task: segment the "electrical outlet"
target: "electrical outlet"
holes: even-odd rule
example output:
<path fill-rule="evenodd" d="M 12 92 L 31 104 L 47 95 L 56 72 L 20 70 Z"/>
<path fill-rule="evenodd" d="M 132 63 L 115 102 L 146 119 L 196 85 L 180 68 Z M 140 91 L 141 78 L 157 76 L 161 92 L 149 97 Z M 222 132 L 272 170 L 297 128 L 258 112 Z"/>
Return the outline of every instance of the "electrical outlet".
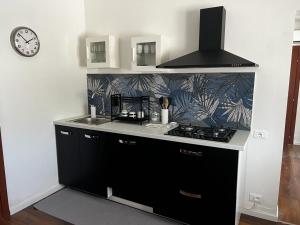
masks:
<path fill-rule="evenodd" d="M 261 203 L 262 196 L 258 194 L 252 193 L 250 193 L 249 196 L 249 200 L 250 202 Z"/>
<path fill-rule="evenodd" d="M 263 130 L 254 130 L 253 134 L 254 138 L 261 139 L 266 139 L 267 137 L 267 131 Z"/>

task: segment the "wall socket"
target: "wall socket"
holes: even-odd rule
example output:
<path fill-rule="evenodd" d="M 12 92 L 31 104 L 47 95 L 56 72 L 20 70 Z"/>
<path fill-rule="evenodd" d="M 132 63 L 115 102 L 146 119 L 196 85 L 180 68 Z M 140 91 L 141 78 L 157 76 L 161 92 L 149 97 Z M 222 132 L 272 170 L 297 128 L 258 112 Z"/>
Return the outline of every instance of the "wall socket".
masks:
<path fill-rule="evenodd" d="M 254 130 L 253 135 L 254 138 L 261 139 L 266 139 L 268 135 L 268 132 L 265 130 Z"/>
<path fill-rule="evenodd" d="M 249 200 L 250 202 L 261 203 L 262 197 L 261 195 L 254 193 L 250 193 L 249 196 Z"/>

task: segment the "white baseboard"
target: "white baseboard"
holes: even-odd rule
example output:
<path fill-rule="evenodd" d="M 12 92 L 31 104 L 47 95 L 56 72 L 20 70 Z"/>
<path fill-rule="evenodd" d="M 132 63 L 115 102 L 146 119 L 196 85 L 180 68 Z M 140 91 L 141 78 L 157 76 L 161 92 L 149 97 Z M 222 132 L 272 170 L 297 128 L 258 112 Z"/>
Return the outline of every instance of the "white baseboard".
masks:
<path fill-rule="evenodd" d="M 300 145 L 300 141 L 297 139 L 296 141 L 294 138 L 294 143 L 292 144 L 296 145 Z"/>
<path fill-rule="evenodd" d="M 36 194 L 16 205 L 14 205 L 10 206 L 10 210 L 11 214 L 12 215 L 32 205 L 37 202 L 62 189 L 64 186 L 58 184 L 53 186 L 44 192 Z"/>
<path fill-rule="evenodd" d="M 258 208 L 259 207 L 248 210 L 248 209 L 243 208 L 242 213 L 248 215 L 259 218 L 271 221 L 278 222 L 278 206 L 276 212 L 277 213 L 273 213 L 268 210 L 264 210 L 262 207 Z"/>
<path fill-rule="evenodd" d="M 295 134 L 297 135 L 294 135 L 293 144 L 296 145 L 300 145 L 300 137 L 298 133 L 297 133 L 295 129 Z"/>

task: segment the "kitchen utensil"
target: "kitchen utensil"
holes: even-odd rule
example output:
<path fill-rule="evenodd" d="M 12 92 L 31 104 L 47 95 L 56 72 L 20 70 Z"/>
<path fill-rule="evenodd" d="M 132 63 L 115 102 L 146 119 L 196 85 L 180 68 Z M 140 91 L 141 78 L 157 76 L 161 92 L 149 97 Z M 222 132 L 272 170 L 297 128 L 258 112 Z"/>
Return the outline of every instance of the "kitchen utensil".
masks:
<path fill-rule="evenodd" d="M 136 117 L 136 112 L 132 112 L 134 111 L 130 112 L 129 113 L 129 117 L 134 118 Z"/>
<path fill-rule="evenodd" d="M 159 103 L 162 109 L 163 107 L 163 97 L 160 97 L 159 99 Z"/>
<path fill-rule="evenodd" d="M 168 97 L 163 97 L 163 109 L 168 109 L 169 105 L 169 102 Z"/>
<path fill-rule="evenodd" d="M 121 112 L 121 117 L 128 117 L 128 111 L 125 109 L 124 108 Z"/>
<path fill-rule="evenodd" d="M 145 126 L 151 128 L 162 128 L 166 127 L 166 126 L 162 124 L 152 123 L 148 123 L 150 124 L 146 124 Z"/>
<path fill-rule="evenodd" d="M 144 111 L 138 111 L 137 114 L 137 118 L 141 119 L 144 118 Z"/>

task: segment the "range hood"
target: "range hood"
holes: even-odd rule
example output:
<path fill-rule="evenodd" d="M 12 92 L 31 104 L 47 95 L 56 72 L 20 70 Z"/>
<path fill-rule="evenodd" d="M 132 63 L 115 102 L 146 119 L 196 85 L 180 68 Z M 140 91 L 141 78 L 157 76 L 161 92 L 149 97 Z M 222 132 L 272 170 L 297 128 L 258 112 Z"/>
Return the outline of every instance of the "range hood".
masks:
<path fill-rule="evenodd" d="M 157 66 L 157 68 L 195 68 L 200 67 L 204 68 L 213 67 L 253 67 L 258 65 L 255 63 L 231 53 L 224 50 L 224 43 L 225 21 L 225 16 L 226 14 L 224 6 L 219 7 L 200 9 L 200 23 L 199 46 L 199 50 L 175 59 L 162 64 Z"/>

